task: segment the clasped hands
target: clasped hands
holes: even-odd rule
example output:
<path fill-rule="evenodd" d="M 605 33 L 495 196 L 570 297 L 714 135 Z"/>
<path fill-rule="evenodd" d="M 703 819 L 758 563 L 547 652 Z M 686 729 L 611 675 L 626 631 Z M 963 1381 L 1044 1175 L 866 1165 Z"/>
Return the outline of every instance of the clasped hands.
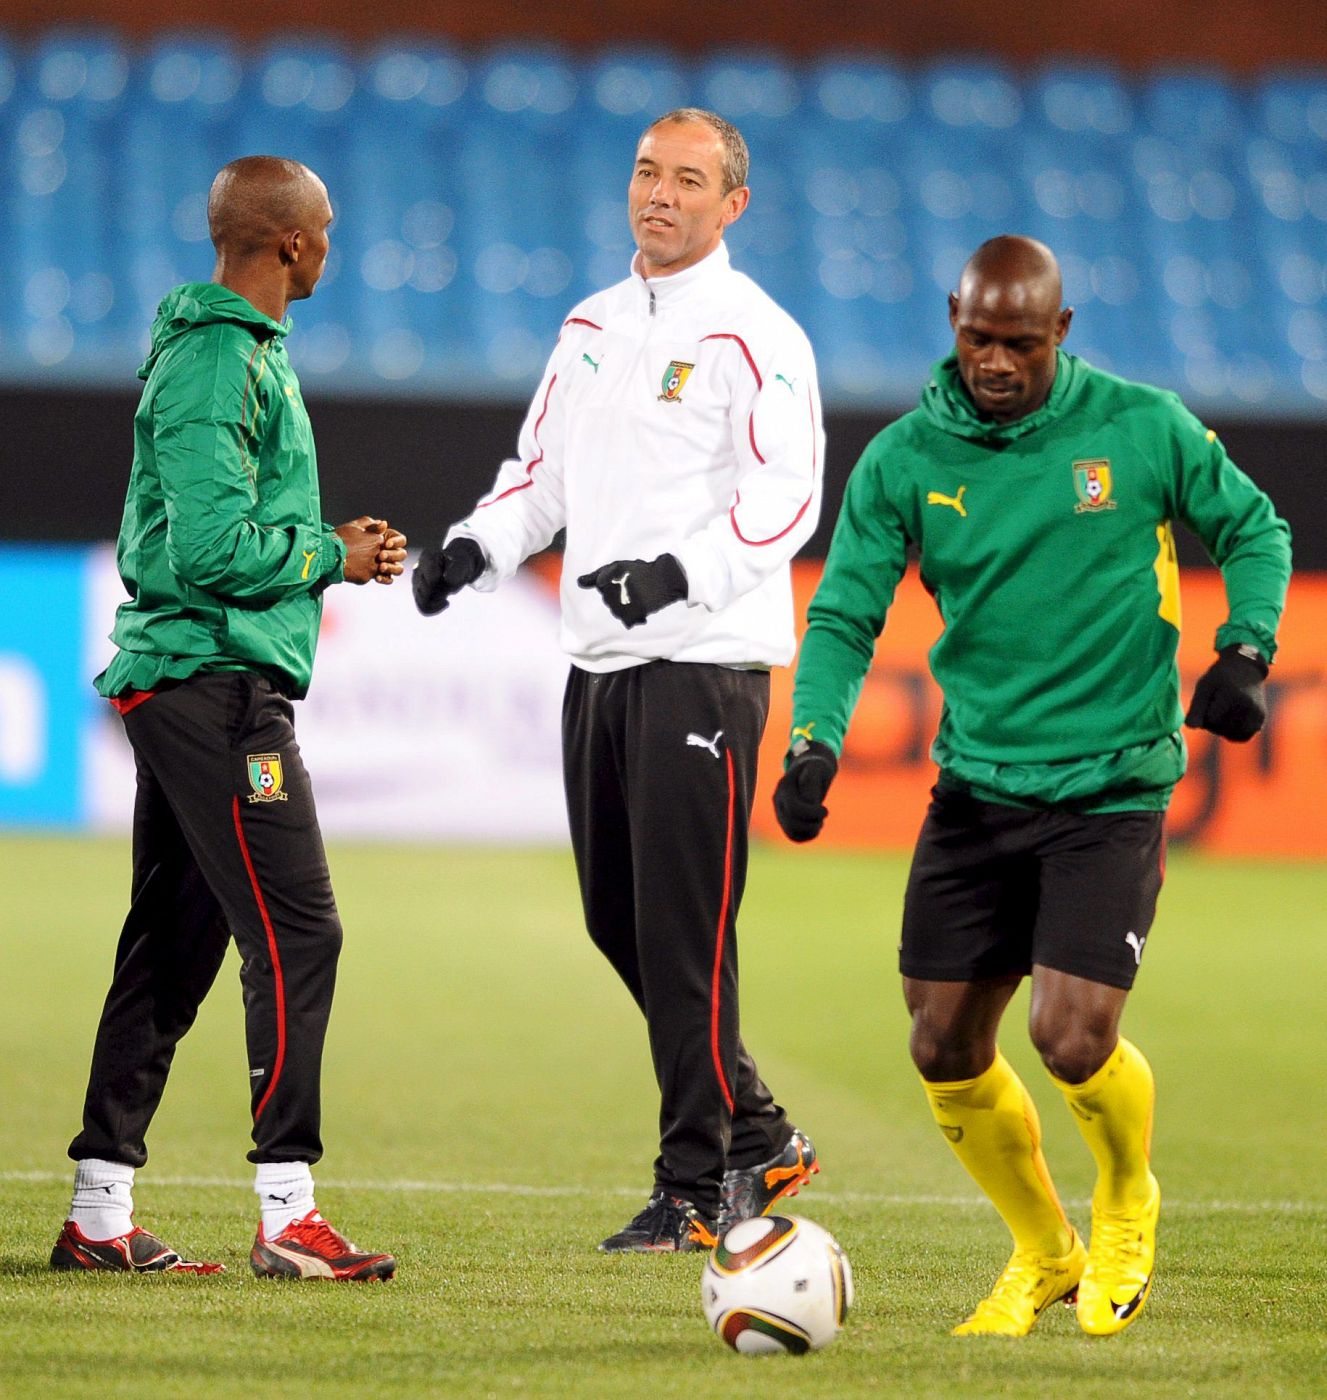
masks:
<path fill-rule="evenodd" d="M 362 516 L 336 527 L 335 533 L 346 544 L 346 556 L 343 568 L 343 577 L 348 583 L 363 584 L 372 581 L 387 585 L 403 573 L 407 542 L 403 533 L 389 526 L 388 521 L 368 516 Z"/>

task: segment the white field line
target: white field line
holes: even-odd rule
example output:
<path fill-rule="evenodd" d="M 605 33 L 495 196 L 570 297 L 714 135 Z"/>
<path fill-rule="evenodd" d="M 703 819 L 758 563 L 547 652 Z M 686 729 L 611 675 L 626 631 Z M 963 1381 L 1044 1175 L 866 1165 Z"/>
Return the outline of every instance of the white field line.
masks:
<path fill-rule="evenodd" d="M 399 1194 L 486 1195 L 525 1198 L 595 1198 L 607 1196 L 636 1197 L 642 1194 L 641 1186 L 544 1186 L 523 1184 L 408 1180 L 347 1180 L 318 1177 L 317 1184 L 328 1189 Z M 1327 1203 L 1303 1200 L 1213 1201 L 1165 1199 L 1162 1206 L 1166 1213 L 1293 1214 L 1327 1214 Z M 988 1205 L 984 1197 L 913 1193 L 879 1193 L 825 1190 L 814 1184 L 809 1189 L 815 1202 L 899 1206 L 932 1205 L 954 1207 L 975 1207 Z M 191 1175 L 159 1176 L 147 1173 L 143 1184 L 167 1187 L 252 1189 L 252 1178 Z M 40 1171 L 0 1171 L 0 1183 L 65 1184 L 72 1182 L 72 1165 L 68 1172 Z M 1067 1205 L 1086 1208 L 1090 1200 L 1066 1200 Z"/>

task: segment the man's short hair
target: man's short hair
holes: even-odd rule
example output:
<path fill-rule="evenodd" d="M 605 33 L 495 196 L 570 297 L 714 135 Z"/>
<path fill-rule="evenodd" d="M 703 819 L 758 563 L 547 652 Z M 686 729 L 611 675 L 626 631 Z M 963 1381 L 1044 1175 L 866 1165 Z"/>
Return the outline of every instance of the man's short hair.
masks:
<path fill-rule="evenodd" d="M 304 164 L 286 157 L 255 155 L 232 160 L 216 175 L 209 193 L 207 211 L 211 238 L 215 247 L 241 257 L 253 256 L 286 233 L 309 225 L 311 200 L 323 187 L 317 176 Z"/>
<path fill-rule="evenodd" d="M 685 107 L 669 111 L 652 122 L 642 134 L 642 138 L 659 125 L 676 122 L 689 122 L 707 125 L 719 136 L 723 147 L 723 156 L 721 162 L 722 193 L 726 194 L 746 184 L 748 179 L 750 160 L 747 144 L 739 130 L 715 112 L 694 107 Z"/>

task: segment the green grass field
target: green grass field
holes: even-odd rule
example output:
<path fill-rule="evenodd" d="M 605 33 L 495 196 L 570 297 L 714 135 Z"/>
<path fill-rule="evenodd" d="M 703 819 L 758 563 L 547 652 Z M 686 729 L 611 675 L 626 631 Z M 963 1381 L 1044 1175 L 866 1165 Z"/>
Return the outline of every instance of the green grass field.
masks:
<path fill-rule="evenodd" d="M 227 1263 L 224 1279 L 51 1276 L 45 1265 L 69 1195 L 66 1144 L 77 1127 L 88 1057 L 129 880 L 125 842 L 0 838 L 0 861 L 10 872 L 0 942 L 0 1394 L 426 1394 L 441 1396 L 1033 1396 L 1321 1396 L 1327 1393 L 1326 868 L 1175 859 L 1125 1029 L 1151 1057 L 1160 1087 L 1153 1159 L 1164 1190 L 1159 1276 L 1146 1315 L 1120 1338 L 1092 1341 L 1060 1307 L 1023 1342 L 949 1338 L 948 1329 L 981 1295 L 1007 1256 L 1007 1237 L 934 1130 L 908 1060 L 894 962 L 903 859 L 764 847 L 754 859 L 742 923 L 744 1035 L 776 1093 L 817 1142 L 826 1169 L 792 1206 L 835 1232 L 855 1266 L 858 1303 L 840 1342 L 812 1357 L 752 1360 L 729 1354 L 707 1330 L 698 1305 L 699 1257 L 607 1259 L 593 1245 L 642 1205 L 649 1188 L 657 1108 L 642 1024 L 582 931 L 569 854 L 337 845 L 330 854 L 347 936 L 327 1061 L 320 1205 L 356 1241 L 397 1252 L 401 1272 L 385 1287 L 259 1284 L 246 1266 L 254 1224 L 240 999 L 234 954 L 177 1060 L 137 1189 L 138 1218 L 184 1248 Z M 1004 1046 L 1041 1107 L 1048 1158 L 1073 1217 L 1085 1227 L 1091 1163 L 1063 1105 L 1028 1050 L 1021 996 L 1007 1018 Z"/>

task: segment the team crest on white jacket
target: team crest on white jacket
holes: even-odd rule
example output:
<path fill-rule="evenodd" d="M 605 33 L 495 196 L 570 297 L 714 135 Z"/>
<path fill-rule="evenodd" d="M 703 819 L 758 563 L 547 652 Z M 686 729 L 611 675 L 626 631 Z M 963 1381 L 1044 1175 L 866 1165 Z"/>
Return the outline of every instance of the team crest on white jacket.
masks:
<path fill-rule="evenodd" d="M 670 362 L 664 373 L 662 381 L 662 391 L 658 396 L 659 400 L 665 402 L 680 402 L 681 392 L 691 372 L 694 368 L 694 364 L 675 360 Z"/>

